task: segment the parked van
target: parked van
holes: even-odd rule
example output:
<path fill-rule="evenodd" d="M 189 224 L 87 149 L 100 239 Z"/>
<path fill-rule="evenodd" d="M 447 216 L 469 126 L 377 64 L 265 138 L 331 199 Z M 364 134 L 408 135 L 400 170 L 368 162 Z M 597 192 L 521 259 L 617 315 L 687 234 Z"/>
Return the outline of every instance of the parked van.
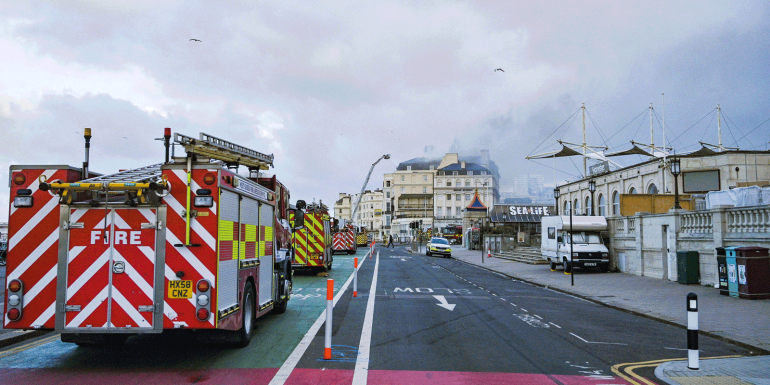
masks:
<path fill-rule="evenodd" d="M 609 270 L 609 252 L 602 240 L 600 232 L 607 230 L 607 222 L 604 216 L 573 216 L 570 228 L 570 216 L 543 216 L 541 220 L 541 253 L 549 260 L 551 269 L 555 270 L 557 265 L 563 265 L 566 272 L 571 272 L 573 267 L 596 267 L 605 272 Z M 570 248 L 570 241 L 572 245 L 572 252 Z"/>

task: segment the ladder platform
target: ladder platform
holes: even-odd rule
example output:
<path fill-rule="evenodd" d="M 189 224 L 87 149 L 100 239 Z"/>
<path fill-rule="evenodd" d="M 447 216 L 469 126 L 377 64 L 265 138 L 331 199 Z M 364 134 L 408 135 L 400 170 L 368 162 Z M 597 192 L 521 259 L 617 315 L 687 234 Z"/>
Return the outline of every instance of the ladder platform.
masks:
<path fill-rule="evenodd" d="M 197 154 L 229 163 L 247 166 L 251 169 L 261 169 L 266 170 L 273 165 L 274 154 L 267 155 L 204 133 L 200 133 L 199 140 L 182 134 L 174 133 L 174 142 L 178 143 L 184 147 L 186 152 Z"/>

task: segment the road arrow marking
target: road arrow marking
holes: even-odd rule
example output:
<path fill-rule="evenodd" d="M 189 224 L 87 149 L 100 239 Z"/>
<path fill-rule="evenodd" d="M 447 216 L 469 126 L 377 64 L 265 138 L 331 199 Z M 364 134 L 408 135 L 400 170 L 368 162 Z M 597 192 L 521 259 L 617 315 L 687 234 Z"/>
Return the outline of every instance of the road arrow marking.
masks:
<path fill-rule="evenodd" d="M 446 309 L 451 311 L 455 308 L 456 304 L 449 304 L 443 295 L 433 295 L 440 303 L 436 304 L 439 306 Z"/>

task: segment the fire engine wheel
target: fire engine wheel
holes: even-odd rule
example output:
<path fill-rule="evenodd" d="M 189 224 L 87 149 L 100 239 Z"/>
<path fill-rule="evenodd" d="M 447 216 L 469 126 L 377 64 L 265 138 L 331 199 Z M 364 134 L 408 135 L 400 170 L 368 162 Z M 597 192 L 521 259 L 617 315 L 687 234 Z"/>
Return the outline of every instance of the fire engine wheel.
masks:
<path fill-rule="evenodd" d="M 354 250 L 350 250 L 346 253 L 349 255 L 352 255 L 356 253 L 356 251 Z"/>
<path fill-rule="evenodd" d="M 239 337 L 238 346 L 243 347 L 248 346 L 253 334 L 254 328 L 255 310 L 254 291 L 252 283 L 249 281 L 246 285 L 243 303 L 242 316 L 242 328 L 238 331 Z"/>

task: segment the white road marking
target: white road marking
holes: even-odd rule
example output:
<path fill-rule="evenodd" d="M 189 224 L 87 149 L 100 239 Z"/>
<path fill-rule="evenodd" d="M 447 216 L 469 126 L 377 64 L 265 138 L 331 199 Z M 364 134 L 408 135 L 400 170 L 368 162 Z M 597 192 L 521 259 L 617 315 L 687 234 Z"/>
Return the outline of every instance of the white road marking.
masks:
<path fill-rule="evenodd" d="M 689 349 L 677 348 L 664 347 L 664 349 L 671 350 L 675 350 L 686 351 Z"/>
<path fill-rule="evenodd" d="M 324 309 L 315 322 L 310 328 L 272 379 L 268 385 L 283 385 L 287 380 L 307 349 L 326 320 L 326 310 Z M 335 296 L 332 304 L 336 304 L 341 297 L 345 292 L 353 280 L 352 272 L 348 279 Z M 360 262 L 359 269 L 366 260 L 365 256 Z M 370 253 L 368 251 L 366 255 Z"/>
<path fill-rule="evenodd" d="M 378 253 L 375 264 L 369 298 L 368 297 L 363 328 L 361 334 L 361 336 L 352 384 L 355 385 L 363 385 L 367 384 L 370 353 L 370 348 L 372 332 L 374 307 L 376 289 L 378 277 L 379 257 Z"/>
<path fill-rule="evenodd" d="M 551 322 L 549 322 L 549 324 L 557 328 L 561 329 L 561 327 Z"/>
<path fill-rule="evenodd" d="M 451 311 L 455 308 L 456 304 L 449 304 L 443 295 L 433 295 L 440 303 L 436 304 L 439 306 L 446 309 Z"/>
<path fill-rule="evenodd" d="M 535 317 L 541 320 L 543 319 L 543 318 L 537 315 L 532 315 Z"/>
<path fill-rule="evenodd" d="M 628 344 L 622 343 L 602 342 L 600 342 L 588 341 L 575 334 L 570 332 L 569 334 L 577 338 L 586 343 L 593 344 L 603 344 L 622 345 L 626 345 Z"/>
<path fill-rule="evenodd" d="M 523 308 L 521 308 L 522 311 L 527 312 L 529 311 Z"/>

